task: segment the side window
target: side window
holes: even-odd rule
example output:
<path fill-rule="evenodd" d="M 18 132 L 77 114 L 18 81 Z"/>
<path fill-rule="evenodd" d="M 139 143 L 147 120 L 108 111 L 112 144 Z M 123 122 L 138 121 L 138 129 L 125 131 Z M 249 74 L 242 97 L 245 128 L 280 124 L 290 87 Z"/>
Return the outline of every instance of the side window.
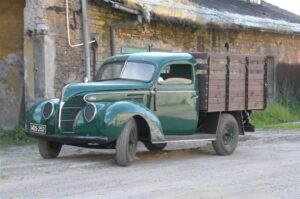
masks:
<path fill-rule="evenodd" d="M 160 76 L 158 82 L 161 84 L 191 84 L 193 80 L 192 75 L 192 66 L 188 64 L 171 64 L 173 65 L 168 65 L 163 68 L 160 74 Z"/>

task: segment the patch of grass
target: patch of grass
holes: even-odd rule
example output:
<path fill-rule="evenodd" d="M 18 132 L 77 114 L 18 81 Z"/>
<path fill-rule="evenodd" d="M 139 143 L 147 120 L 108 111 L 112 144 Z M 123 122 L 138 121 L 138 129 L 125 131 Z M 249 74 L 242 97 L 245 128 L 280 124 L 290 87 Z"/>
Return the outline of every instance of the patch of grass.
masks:
<path fill-rule="evenodd" d="M 270 103 L 265 111 L 257 111 L 253 113 L 252 117 L 252 121 L 258 129 L 259 128 L 263 128 L 284 129 L 300 129 L 300 124 L 291 123 L 294 122 L 300 121 L 300 115 L 299 113 L 295 113 L 293 109 L 292 111 L 290 107 L 285 106 L 278 102 L 273 102 L 271 103 Z"/>
<path fill-rule="evenodd" d="M 261 126 L 257 126 L 255 127 L 266 129 L 270 129 L 285 130 L 300 130 L 300 123 L 283 123 L 279 124 L 265 124 Z"/>
<path fill-rule="evenodd" d="M 255 111 L 252 116 L 252 120 L 256 127 L 260 128 L 283 129 L 300 129 L 300 89 L 295 89 L 292 85 L 287 82 L 289 81 L 284 81 L 278 91 L 276 98 L 272 101 L 268 103 L 268 108 L 264 111 Z"/>
<path fill-rule="evenodd" d="M 7 180 L 8 178 L 8 176 L 0 175 L 0 181 L 3 180 Z"/>
<path fill-rule="evenodd" d="M 0 146 L 4 147 L 11 146 L 28 145 L 36 143 L 36 142 L 34 139 L 30 138 L 26 135 L 25 130 L 24 128 L 19 128 L 15 130 L 14 131 L 5 133 L 5 134 L 0 137 Z"/>

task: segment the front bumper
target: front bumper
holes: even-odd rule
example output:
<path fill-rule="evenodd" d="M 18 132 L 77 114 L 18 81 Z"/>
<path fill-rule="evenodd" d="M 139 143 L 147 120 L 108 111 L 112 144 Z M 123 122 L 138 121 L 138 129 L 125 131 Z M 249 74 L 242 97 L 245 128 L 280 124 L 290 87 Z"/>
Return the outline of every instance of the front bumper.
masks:
<path fill-rule="evenodd" d="M 50 135 L 34 133 L 30 132 L 26 132 L 26 134 L 30 137 L 38 139 L 42 139 L 53 142 L 57 142 L 63 144 L 90 144 L 88 143 L 95 144 L 108 144 L 109 142 L 107 137 L 103 137 L 99 136 L 95 137 L 89 136 L 83 136 L 65 135 Z"/>

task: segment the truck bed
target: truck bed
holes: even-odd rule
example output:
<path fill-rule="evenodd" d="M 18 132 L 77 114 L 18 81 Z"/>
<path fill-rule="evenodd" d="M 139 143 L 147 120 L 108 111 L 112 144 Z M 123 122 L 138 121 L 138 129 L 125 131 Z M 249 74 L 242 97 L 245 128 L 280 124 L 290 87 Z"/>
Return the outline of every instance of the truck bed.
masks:
<path fill-rule="evenodd" d="M 223 53 L 190 53 L 194 56 L 198 63 L 197 75 L 199 79 L 200 105 L 200 110 L 207 112 L 235 111 L 248 110 L 260 110 L 265 109 L 267 97 L 267 71 L 266 60 L 264 56 L 256 55 L 247 55 Z"/>

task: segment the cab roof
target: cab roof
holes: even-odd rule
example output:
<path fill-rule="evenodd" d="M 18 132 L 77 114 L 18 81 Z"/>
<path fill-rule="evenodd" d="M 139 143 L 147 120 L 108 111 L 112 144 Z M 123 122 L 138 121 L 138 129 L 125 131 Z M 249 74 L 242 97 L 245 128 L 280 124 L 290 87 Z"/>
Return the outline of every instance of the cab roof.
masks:
<path fill-rule="evenodd" d="M 111 57 L 105 60 L 104 64 L 107 63 L 117 61 L 141 61 L 150 62 L 158 66 L 158 67 L 162 67 L 164 65 L 169 62 L 176 62 L 187 61 L 192 64 L 196 62 L 194 58 L 191 54 L 187 53 L 177 53 L 157 52 L 148 52 L 146 53 L 138 53 L 122 55 L 119 55 Z"/>

